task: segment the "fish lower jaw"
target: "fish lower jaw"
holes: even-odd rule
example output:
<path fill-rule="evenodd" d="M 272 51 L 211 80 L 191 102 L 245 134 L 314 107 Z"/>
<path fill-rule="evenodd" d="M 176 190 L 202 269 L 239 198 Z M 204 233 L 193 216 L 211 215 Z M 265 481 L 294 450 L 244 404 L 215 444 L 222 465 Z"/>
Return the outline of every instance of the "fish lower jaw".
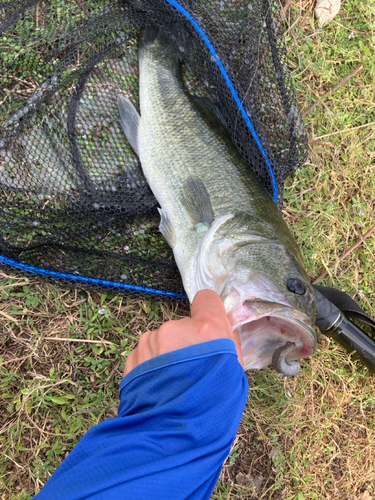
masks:
<path fill-rule="evenodd" d="M 272 358 L 276 350 L 290 342 L 295 343 L 295 348 L 286 355 L 286 362 L 297 360 L 312 355 L 316 347 L 316 342 L 312 333 L 303 325 L 298 322 L 288 320 L 282 317 L 268 316 L 248 322 L 244 322 L 238 329 L 240 338 L 245 370 L 254 369 L 260 369 L 269 365 L 272 363 Z"/>

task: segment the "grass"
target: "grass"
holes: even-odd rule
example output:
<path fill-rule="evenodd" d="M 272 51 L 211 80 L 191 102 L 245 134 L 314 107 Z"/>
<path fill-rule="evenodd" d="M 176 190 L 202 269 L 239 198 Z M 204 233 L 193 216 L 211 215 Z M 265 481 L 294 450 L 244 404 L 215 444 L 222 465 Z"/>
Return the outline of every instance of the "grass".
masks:
<path fill-rule="evenodd" d="M 1 423 L 0 440 L 3 453 L 0 462 L 0 474 L 3 480 L 2 498 L 30 498 L 30 494 L 37 492 L 56 466 L 89 428 L 103 419 L 116 416 L 118 399 L 118 383 L 122 376 L 126 358 L 142 332 L 156 328 L 161 323 L 175 316 L 176 312 L 186 315 L 188 311 L 186 306 L 168 306 L 100 294 L 61 288 L 52 284 L 16 277 L 0 271 L 0 287 L 2 299 L 0 308 L 1 324 L 1 351 L 0 366 L 1 388 Z"/>
<path fill-rule="evenodd" d="M 349 1 L 344 4 L 340 13 L 331 24 L 323 29 L 316 29 L 311 22 L 311 3 L 306 4 L 301 12 L 295 4 L 292 15 L 300 17 L 298 24 L 289 34 L 291 47 L 289 58 L 301 108 L 305 109 L 357 67 L 363 65 L 363 70 L 334 93 L 321 100 L 321 104 L 304 119 L 311 139 L 320 139 L 331 142 L 331 147 L 313 146 L 310 151 L 310 162 L 287 181 L 285 216 L 296 235 L 311 277 L 315 277 L 363 235 L 375 223 L 375 172 L 373 164 L 375 147 L 375 94 L 374 77 L 375 71 L 373 18 L 375 14 L 374 5 L 370 2 L 357 3 Z M 374 252 L 375 234 L 343 261 L 339 267 L 330 272 L 324 284 L 341 288 L 360 301 L 363 307 L 374 316 L 374 299 L 375 267 Z M 360 126 L 364 128 L 351 130 Z"/>
<path fill-rule="evenodd" d="M 0 435 L 2 454 L 0 460 L 1 500 L 30 499 L 88 428 L 105 418 L 116 416 L 118 387 L 126 357 L 143 331 L 158 327 L 163 321 L 188 314 L 187 306 L 173 306 L 65 288 L 2 270 L 0 277 L 1 388 Z M 313 3 L 293 0 L 285 18 L 289 62 L 301 108 L 305 110 L 317 99 L 322 102 L 304 119 L 310 138 L 329 142 L 332 146 L 310 146 L 310 162 L 287 180 L 284 214 L 301 247 L 309 274 L 314 279 L 375 223 L 375 171 L 374 167 L 375 133 L 375 103 L 374 3 L 347 0 L 332 24 L 318 30 L 312 17 Z M 269 499 L 298 500 L 309 499 L 368 500 L 375 498 L 375 381 L 365 368 L 331 340 L 321 337 L 316 355 L 303 362 L 301 373 L 294 379 L 281 378 L 268 369 L 248 373 L 250 390 L 246 409 L 231 453 L 222 472 L 212 499 Z M 340 288 L 353 296 L 368 313 L 375 317 L 374 233 L 329 273 L 322 283 Z M 333 94 L 322 99 L 322 95 L 360 64 L 363 70 Z"/>

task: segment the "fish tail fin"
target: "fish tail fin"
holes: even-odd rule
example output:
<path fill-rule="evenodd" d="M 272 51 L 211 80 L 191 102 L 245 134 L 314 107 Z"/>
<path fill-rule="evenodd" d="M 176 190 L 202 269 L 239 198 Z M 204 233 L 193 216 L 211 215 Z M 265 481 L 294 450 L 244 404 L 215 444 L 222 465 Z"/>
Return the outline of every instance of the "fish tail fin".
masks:
<path fill-rule="evenodd" d="M 167 40 L 163 36 L 161 28 L 155 25 L 149 25 L 144 28 L 141 34 L 138 47 L 138 50 L 141 51 L 158 41 L 162 41 L 167 44 Z"/>

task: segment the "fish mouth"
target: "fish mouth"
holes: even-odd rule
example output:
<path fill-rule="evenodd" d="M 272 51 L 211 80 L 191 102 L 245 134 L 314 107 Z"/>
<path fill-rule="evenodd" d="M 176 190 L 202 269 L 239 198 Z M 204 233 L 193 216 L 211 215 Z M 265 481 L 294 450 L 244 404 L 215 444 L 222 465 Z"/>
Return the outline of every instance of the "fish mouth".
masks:
<path fill-rule="evenodd" d="M 245 370 L 252 369 L 259 369 L 272 364 L 277 371 L 287 376 L 292 376 L 298 373 L 300 366 L 296 360 L 312 355 L 316 349 L 316 336 L 315 331 L 311 324 L 311 320 L 306 314 L 289 306 L 261 301 L 245 301 L 242 306 L 240 322 L 237 314 L 227 314 L 234 331 L 238 330 L 240 338 Z"/>

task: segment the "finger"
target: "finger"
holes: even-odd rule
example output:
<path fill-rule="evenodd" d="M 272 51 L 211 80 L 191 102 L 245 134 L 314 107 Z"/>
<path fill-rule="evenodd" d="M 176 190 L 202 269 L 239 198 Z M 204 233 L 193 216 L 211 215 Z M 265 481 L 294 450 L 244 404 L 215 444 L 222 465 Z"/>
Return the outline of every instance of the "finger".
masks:
<path fill-rule="evenodd" d="M 150 339 L 151 335 L 156 332 L 146 331 L 140 338 L 137 347 L 131 351 L 125 363 L 124 376 L 137 366 L 143 362 L 147 360 L 152 358 L 155 354 L 152 353 Z"/>
<path fill-rule="evenodd" d="M 135 360 L 137 356 L 136 350 L 137 348 L 132 351 L 129 354 L 126 360 L 124 371 L 124 376 L 125 376 L 136 366 L 137 366 Z"/>
<path fill-rule="evenodd" d="M 210 325 L 208 330 L 216 329 L 217 335 L 217 339 L 224 336 L 234 341 L 238 356 L 238 359 L 242 367 L 244 366 L 240 339 L 238 330 L 232 333 L 232 327 L 228 318 L 223 301 L 217 293 L 209 289 L 198 291 L 194 298 L 191 309 L 191 315 L 192 319 L 197 320 L 201 319 L 208 320 Z M 207 335 L 207 325 L 206 328 L 201 329 L 201 333 Z"/>
<path fill-rule="evenodd" d="M 202 316 L 206 317 L 210 316 L 220 322 L 224 322 L 225 325 L 230 325 L 223 302 L 221 298 L 215 291 L 209 289 L 199 290 L 195 296 L 192 303 L 191 310 L 191 319 L 198 319 Z"/>
<path fill-rule="evenodd" d="M 234 340 L 238 356 L 238 360 L 242 367 L 244 367 L 243 354 L 242 355 L 241 343 L 240 339 L 239 332 L 237 329 L 234 333 L 233 331 L 233 340 Z"/>
<path fill-rule="evenodd" d="M 154 344 L 156 349 L 161 353 L 167 352 L 184 348 L 185 347 L 204 341 L 199 339 L 199 332 L 192 319 L 187 317 L 179 320 L 172 320 L 165 323 L 155 332 Z"/>

